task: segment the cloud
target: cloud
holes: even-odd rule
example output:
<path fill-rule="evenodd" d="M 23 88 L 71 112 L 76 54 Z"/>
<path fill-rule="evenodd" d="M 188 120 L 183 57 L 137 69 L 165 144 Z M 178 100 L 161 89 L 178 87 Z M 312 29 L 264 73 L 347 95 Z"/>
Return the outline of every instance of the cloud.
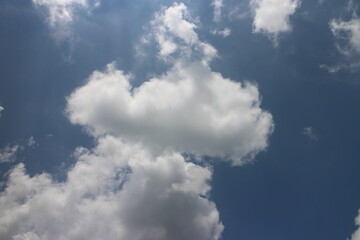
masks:
<path fill-rule="evenodd" d="M 33 4 L 40 9 L 45 9 L 47 22 L 49 26 L 52 31 L 52 34 L 56 41 L 61 42 L 70 38 L 72 34 L 72 29 L 71 24 L 74 22 L 76 13 L 80 10 L 88 11 L 95 7 L 99 6 L 99 1 L 83 0 L 32 0 Z"/>
<path fill-rule="evenodd" d="M 310 138 L 308 139 L 315 140 L 319 140 L 319 138 L 318 134 L 317 134 L 315 129 L 312 127 L 305 127 L 303 130 L 303 134 L 307 136 L 308 137 Z"/>
<path fill-rule="evenodd" d="M 27 141 L 27 146 L 32 147 L 37 147 L 39 145 L 36 141 L 32 135 Z"/>
<path fill-rule="evenodd" d="M 223 6 L 223 0 L 213 0 L 212 3 L 213 8 L 214 6 L 214 10 L 213 17 L 215 22 L 220 22 L 221 20 L 221 18 L 222 10 L 221 10 Z"/>
<path fill-rule="evenodd" d="M 210 63 L 217 54 L 213 46 L 199 39 L 195 31 L 197 27 L 191 20 L 185 5 L 176 3 L 168 8 L 162 9 L 151 23 L 152 35 L 159 50 L 158 58 L 170 67 L 167 71 L 146 81 L 138 87 L 131 86 L 131 77 L 111 63 L 102 71 L 94 71 L 84 85 L 75 90 L 67 99 L 66 113 L 72 123 L 82 125 L 94 138 L 97 144 L 93 149 L 77 148 L 74 154 L 75 164 L 67 173 L 67 179 L 62 182 L 54 182 L 51 175 L 44 173 L 29 177 L 23 164 L 16 165 L 10 172 L 6 188 L 0 195 L 0 238 L 5 240 L 24 239 L 60 240 L 67 239 L 78 239 L 187 240 L 220 240 L 223 228 L 216 205 L 210 200 L 212 169 L 201 157 L 206 156 L 223 158 L 235 165 L 241 165 L 253 159 L 258 152 L 266 149 L 274 125 L 271 114 L 261 109 L 258 89 L 255 84 L 234 82 L 211 70 Z"/>
<path fill-rule="evenodd" d="M 296 10 L 300 5 L 301 2 L 298 0 L 251 0 L 250 5 L 253 12 L 254 19 L 253 20 L 253 32 L 258 33 L 264 33 L 269 35 L 269 37 L 276 41 L 280 33 L 288 32 L 292 30 L 290 22 L 289 17 L 294 14 Z"/>
<path fill-rule="evenodd" d="M 218 30 L 218 29 L 211 31 L 211 34 L 216 35 L 217 35 L 221 36 L 225 38 L 229 36 L 230 36 L 231 32 L 231 29 L 227 28 L 222 29 L 224 30 Z"/>
<path fill-rule="evenodd" d="M 77 161 L 73 168 L 69 170 L 66 181 L 61 183 L 53 181 L 50 175 L 44 173 L 31 177 L 25 173 L 25 169 L 23 164 L 16 165 L 10 173 L 6 189 L 0 196 L 0 238 L 5 240 L 16 239 L 40 239 L 44 240 L 77 239 L 104 239 L 113 240 L 117 239 L 156 240 L 172 239 L 176 240 L 195 239 L 204 240 L 219 239 L 223 227 L 219 220 L 219 215 L 214 204 L 208 199 L 207 194 L 210 189 L 208 182 L 211 177 L 211 171 L 207 168 L 198 166 L 188 162 L 180 155 L 176 153 L 169 153 L 155 157 L 139 146 L 126 144 L 118 139 L 111 137 L 105 137 L 100 139 L 97 147 L 92 150 L 77 148 L 76 155 Z"/>
<path fill-rule="evenodd" d="M 1 118 L 1 113 L 4 109 L 4 107 L 0 105 L 0 116 Z"/>
<path fill-rule="evenodd" d="M 260 108 L 260 99 L 257 87 L 250 83 L 240 83 L 224 78 L 218 73 L 212 72 L 208 63 L 214 55 L 213 47 L 207 43 L 200 41 L 194 31 L 195 25 L 187 22 L 178 16 L 186 11 L 183 4 L 176 4 L 158 16 L 161 32 L 156 35 L 161 53 L 164 47 L 162 39 L 169 39 L 177 49 L 181 49 L 183 54 L 174 61 L 172 66 L 165 74 L 151 79 L 135 89 L 131 84 L 131 78 L 116 68 L 114 64 L 109 64 L 104 71 L 95 71 L 89 78 L 86 84 L 75 91 L 68 97 L 67 115 L 72 123 L 83 125 L 94 136 L 101 136 L 109 133 L 122 138 L 130 142 L 140 142 L 157 151 L 162 151 L 168 149 L 181 152 L 186 152 L 200 156 L 220 157 L 232 161 L 234 165 L 239 165 L 251 159 L 260 151 L 264 150 L 267 146 L 267 139 L 273 128 L 272 115 Z M 182 45 L 175 42 L 174 35 L 182 40 Z M 193 47 L 197 49 L 200 53 L 194 55 Z M 169 24 L 168 19 L 175 22 Z"/>
<path fill-rule="evenodd" d="M 20 148 L 19 145 L 15 144 L 12 146 L 8 145 L 1 149 L 0 150 L 0 163 L 11 162 L 15 161 L 16 160 L 16 156 L 17 152 Z"/>
<path fill-rule="evenodd" d="M 351 240 L 360 240 L 360 228 L 358 228 L 352 235 Z M 360 227 L 360 212 L 359 210 L 359 214 L 355 219 L 355 223 L 357 227 Z"/>
<path fill-rule="evenodd" d="M 338 72 L 339 70 L 346 69 L 352 71 L 358 71 L 360 68 L 360 18 L 354 16 L 350 21 L 344 21 L 340 19 L 332 19 L 329 24 L 331 30 L 336 40 L 336 46 L 338 50 L 344 58 L 342 62 L 334 66 L 321 65 L 321 67 L 326 69 L 330 72 Z"/>
<path fill-rule="evenodd" d="M 347 44 L 343 46 L 338 45 L 339 50 L 345 55 L 350 55 L 354 52 L 355 52 L 360 55 L 360 18 L 354 18 L 349 21 L 345 21 L 337 20 L 334 19 L 330 21 L 330 28 L 333 34 L 336 38 L 343 38 L 343 40 L 345 40 Z"/>

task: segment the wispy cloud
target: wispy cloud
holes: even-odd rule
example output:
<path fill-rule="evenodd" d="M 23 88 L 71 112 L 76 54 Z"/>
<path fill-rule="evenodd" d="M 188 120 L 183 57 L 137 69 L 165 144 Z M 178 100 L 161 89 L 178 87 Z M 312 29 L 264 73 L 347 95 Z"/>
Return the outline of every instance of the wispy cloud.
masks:
<path fill-rule="evenodd" d="M 335 45 L 342 58 L 340 60 L 337 64 L 333 65 L 321 64 L 320 67 L 327 70 L 331 73 L 335 73 L 341 70 L 345 70 L 355 72 L 360 70 L 360 19 L 357 13 L 358 11 L 359 5 L 353 1 L 348 1 L 344 11 L 349 15 L 350 13 L 351 17 L 349 20 L 343 20 L 342 18 L 332 19 L 330 20 L 329 25 L 331 31 L 335 39 Z"/>
<path fill-rule="evenodd" d="M 303 130 L 303 134 L 307 136 L 308 138 L 312 140 L 317 140 L 315 141 L 319 140 L 319 136 L 316 132 L 316 130 L 312 127 L 305 127 Z"/>
<path fill-rule="evenodd" d="M 358 228 L 352 235 L 351 239 L 349 240 L 360 240 L 360 211 L 359 209 L 359 214 L 355 219 L 355 223 Z"/>
<path fill-rule="evenodd" d="M 218 35 L 224 37 L 224 38 L 230 36 L 231 32 L 231 29 L 227 28 L 222 29 L 224 30 L 219 30 L 217 29 L 210 32 L 214 35 Z"/>
<path fill-rule="evenodd" d="M 38 144 L 33 136 L 31 136 L 27 141 L 27 146 L 31 147 L 33 147 L 31 148 L 36 147 L 40 145 Z"/>
<path fill-rule="evenodd" d="M 0 150 L 0 163 L 10 162 L 14 162 L 16 159 L 16 155 L 19 149 L 19 145 L 15 144 L 13 145 L 8 145 L 1 149 Z"/>
<path fill-rule="evenodd" d="M 72 25 L 81 10 L 90 12 L 89 11 L 97 6 L 101 3 L 96 0 L 36 0 L 32 0 L 33 4 L 41 11 L 45 11 L 46 20 L 50 28 L 52 35 L 57 42 L 60 43 L 64 41 L 73 41 L 73 34 Z"/>
<path fill-rule="evenodd" d="M 213 0 L 212 3 L 212 5 L 214 8 L 213 18 L 215 22 L 220 22 L 221 20 L 222 11 L 223 5 L 223 0 Z"/>

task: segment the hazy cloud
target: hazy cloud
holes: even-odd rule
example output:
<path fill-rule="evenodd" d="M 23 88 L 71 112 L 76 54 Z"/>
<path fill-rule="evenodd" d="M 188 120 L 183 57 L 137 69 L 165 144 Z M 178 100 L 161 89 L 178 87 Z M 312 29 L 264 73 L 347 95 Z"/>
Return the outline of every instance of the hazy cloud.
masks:
<path fill-rule="evenodd" d="M 332 32 L 336 40 L 336 46 L 338 50 L 344 58 L 343 62 L 340 63 L 334 66 L 320 65 L 324 68 L 331 72 L 336 72 L 342 69 L 347 69 L 351 71 L 356 71 L 360 69 L 360 18 L 354 16 L 351 20 L 345 21 L 338 19 L 332 19 L 329 24 Z"/>
<path fill-rule="evenodd" d="M 1 118 L 1 113 L 4 109 L 4 107 L 0 105 L 0 116 Z"/>
<path fill-rule="evenodd" d="M 27 146 L 31 147 L 35 147 L 39 145 L 35 140 L 35 139 L 32 135 L 27 141 Z"/>
<path fill-rule="evenodd" d="M 225 38 L 226 37 L 230 36 L 231 32 L 232 31 L 228 28 L 224 28 L 223 30 L 219 30 L 217 29 L 210 32 L 214 35 L 216 35 L 221 36 Z"/>
<path fill-rule="evenodd" d="M 213 17 L 215 22 L 220 22 L 221 20 L 222 10 L 223 4 L 223 0 L 213 0 L 212 3 L 213 8 L 214 6 L 214 10 Z"/>
<path fill-rule="evenodd" d="M 39 10 L 44 9 L 46 13 L 46 19 L 49 26 L 56 41 L 60 42 L 66 40 L 70 40 L 72 33 L 72 26 L 71 26 L 75 19 L 75 17 L 80 10 L 90 11 L 93 8 L 99 6 L 99 1 L 95 0 L 32 0 L 33 4 L 38 7 Z"/>
<path fill-rule="evenodd" d="M 305 127 L 303 130 L 303 134 L 310 138 L 312 140 L 318 140 L 319 138 L 318 133 L 317 135 L 316 130 L 312 127 Z"/>
<path fill-rule="evenodd" d="M 8 162 L 12 162 L 16 160 L 16 154 L 19 149 L 19 145 L 15 144 L 13 145 L 8 145 L 1 149 L 0 150 L 0 163 Z"/>

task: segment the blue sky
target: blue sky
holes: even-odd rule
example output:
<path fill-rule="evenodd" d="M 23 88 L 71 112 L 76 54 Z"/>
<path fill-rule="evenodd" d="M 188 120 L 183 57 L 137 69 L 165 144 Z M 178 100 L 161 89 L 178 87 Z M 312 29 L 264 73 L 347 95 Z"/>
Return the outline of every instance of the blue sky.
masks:
<path fill-rule="evenodd" d="M 253 240 L 268 239 L 360 239 L 358 210 L 360 206 L 359 180 L 360 102 L 360 6 L 357 1 L 257 0 L 172 1 L 34 0 L 5 0 L 0 3 L 0 162 L 1 185 L 0 206 L 0 238 L 5 240 L 88 239 L 174 240 L 195 239 Z"/>

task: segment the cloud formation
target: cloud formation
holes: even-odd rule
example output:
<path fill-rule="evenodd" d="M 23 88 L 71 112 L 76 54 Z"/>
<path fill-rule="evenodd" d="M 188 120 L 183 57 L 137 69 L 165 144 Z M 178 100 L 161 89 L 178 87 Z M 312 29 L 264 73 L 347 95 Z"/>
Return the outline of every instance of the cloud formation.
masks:
<path fill-rule="evenodd" d="M 1 113 L 4 109 L 4 107 L 0 105 L 0 116 L 1 118 Z"/>
<path fill-rule="evenodd" d="M 360 240 L 360 227 L 359 229 L 360 225 L 360 212 L 359 210 L 359 214 L 355 219 L 355 223 L 358 228 L 352 235 L 351 240 Z"/>
<path fill-rule="evenodd" d="M 319 136 L 318 135 L 316 132 L 316 130 L 312 127 L 305 127 L 303 130 L 303 134 L 307 136 L 309 139 L 314 140 L 319 140 Z"/>
<path fill-rule="evenodd" d="M 220 22 L 221 20 L 222 10 L 223 4 L 223 0 L 213 0 L 212 3 L 212 5 L 214 8 L 213 18 L 215 22 Z"/>
<path fill-rule="evenodd" d="M 253 12 L 254 19 L 253 20 L 253 32 L 258 33 L 264 33 L 269 35 L 273 40 L 277 41 L 277 38 L 280 33 L 288 32 L 292 30 L 290 22 L 289 17 L 294 14 L 296 10 L 300 5 L 301 2 L 298 0 L 251 0 L 250 5 Z"/>
<path fill-rule="evenodd" d="M 341 63 L 335 66 L 330 67 L 322 65 L 331 72 L 336 72 L 342 69 L 348 69 L 351 71 L 356 71 L 360 69 L 360 18 L 354 16 L 350 21 L 344 21 L 340 19 L 332 19 L 329 24 L 331 30 L 336 40 L 336 46 L 338 50 L 343 56 L 345 58 L 343 63 Z"/>
<path fill-rule="evenodd" d="M 0 163 L 11 162 L 15 161 L 16 159 L 16 155 L 19 149 L 19 145 L 15 144 L 11 146 L 9 145 L 5 146 L 4 148 L 0 149 Z"/>
<path fill-rule="evenodd" d="M 170 66 L 166 72 L 145 82 L 138 87 L 131 86 L 131 77 L 117 68 L 114 63 L 109 64 L 104 71 L 95 71 L 84 85 L 75 90 L 67 99 L 66 113 L 72 123 L 82 125 L 98 142 L 93 149 L 78 148 L 74 154 L 75 164 L 67 173 L 67 179 L 62 182 L 55 182 L 50 175 L 45 173 L 32 176 L 27 175 L 24 164 L 19 164 L 10 171 L 7 186 L 0 196 L 0 238 L 6 240 L 35 240 L 91 239 L 174 240 L 219 240 L 224 227 L 220 220 L 219 213 L 209 196 L 212 171 L 205 161 L 193 163 L 192 154 L 198 159 L 203 156 L 218 157 L 231 161 L 236 166 L 250 161 L 260 151 L 266 149 L 273 126 L 272 115 L 261 109 L 259 93 L 256 85 L 249 83 L 240 83 L 224 78 L 221 74 L 212 71 L 209 63 L 217 54 L 215 49 L 209 44 L 200 40 L 195 31 L 197 25 L 192 23 L 185 4 L 175 4 L 158 12 L 152 24 L 152 35 L 159 50 L 159 58 Z M 184 157 L 184 152 L 191 154 L 189 158 Z"/>
<path fill-rule="evenodd" d="M 109 136 L 100 139 L 97 147 L 92 150 L 79 148 L 76 152 L 77 161 L 73 168 L 69 170 L 66 181 L 61 183 L 53 181 L 50 175 L 44 173 L 31 177 L 25 173 L 24 164 L 19 164 L 11 171 L 5 192 L 0 195 L 0 238 L 5 240 L 16 239 L 37 239 L 48 240 L 77 239 L 106 239 L 110 240 L 121 239 L 147 240 L 184 239 L 198 239 L 202 240 L 219 239 L 223 227 L 219 220 L 219 215 L 214 204 L 206 196 L 211 187 L 207 184 L 211 177 L 211 171 L 207 168 L 198 166 L 185 160 L 179 153 L 169 153 L 155 157 L 138 146 L 126 144 L 118 139 Z"/>
<path fill-rule="evenodd" d="M 114 64 L 109 64 L 104 72 L 95 71 L 89 78 L 87 83 L 72 93 L 68 98 L 68 105 L 67 112 L 72 123 L 86 126 L 87 130 L 94 136 L 99 136 L 110 133 L 123 138 L 130 142 L 140 142 L 159 152 L 168 149 L 181 152 L 186 152 L 200 156 L 220 157 L 232 161 L 234 165 L 239 165 L 251 159 L 260 151 L 264 150 L 267 146 L 267 139 L 273 128 L 272 115 L 260 108 L 260 99 L 257 87 L 249 82 L 244 84 L 223 78 L 220 73 L 212 72 L 207 62 L 213 58 L 215 51 L 212 46 L 199 40 L 194 30 L 195 26 L 176 15 L 184 12 L 184 4 L 175 5 L 168 9 L 158 18 L 161 31 L 157 31 L 156 37 L 160 48 L 160 54 L 169 58 L 174 51 L 163 51 L 168 45 L 164 40 L 174 43 L 175 49 L 181 49 L 181 57 L 177 58 L 170 70 L 161 76 L 150 79 L 137 88 L 130 85 L 131 78 L 116 68 Z M 176 38 L 180 38 L 180 43 L 175 42 Z"/>
<path fill-rule="evenodd" d="M 52 34 L 55 39 L 60 42 L 70 37 L 72 33 L 71 25 L 75 19 L 76 12 L 82 9 L 87 11 L 99 5 L 99 1 L 93 0 L 95 1 L 89 0 L 32 0 L 33 4 L 38 7 L 44 9 L 46 13 L 46 18 L 50 28 L 52 30 Z"/>

